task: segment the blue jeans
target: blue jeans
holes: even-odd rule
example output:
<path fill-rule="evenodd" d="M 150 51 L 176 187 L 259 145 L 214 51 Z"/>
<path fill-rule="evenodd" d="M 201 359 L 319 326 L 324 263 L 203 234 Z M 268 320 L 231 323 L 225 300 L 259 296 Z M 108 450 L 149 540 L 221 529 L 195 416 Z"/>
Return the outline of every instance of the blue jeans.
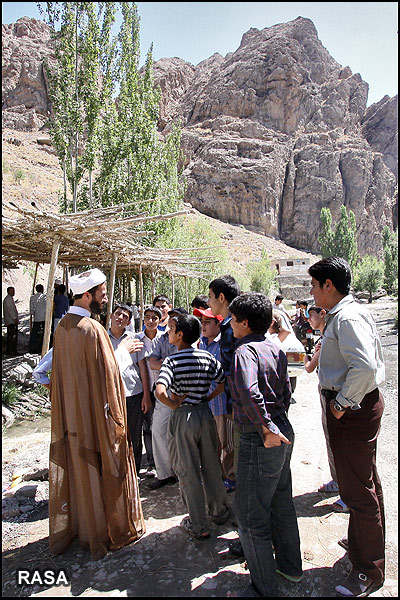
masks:
<path fill-rule="evenodd" d="M 277 447 L 265 448 L 259 432 L 241 434 L 235 498 L 235 515 L 237 520 L 240 539 L 251 576 L 251 588 L 255 596 L 272 597 L 279 595 L 276 572 L 276 568 L 289 575 L 298 576 L 302 575 L 302 568 L 299 533 L 296 514 L 292 496 L 292 484 L 290 468 L 290 462 L 293 446 L 294 432 L 286 415 L 280 415 L 273 420 L 281 432 L 293 443 L 289 445 L 282 443 Z"/>

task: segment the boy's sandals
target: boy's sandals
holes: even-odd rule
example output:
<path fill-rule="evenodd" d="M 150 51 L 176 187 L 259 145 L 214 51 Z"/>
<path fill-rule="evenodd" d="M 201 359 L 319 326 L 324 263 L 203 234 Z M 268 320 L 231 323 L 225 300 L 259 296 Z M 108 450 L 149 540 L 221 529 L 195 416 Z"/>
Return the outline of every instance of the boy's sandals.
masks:
<path fill-rule="evenodd" d="M 350 511 L 346 504 L 345 504 L 341 498 L 340 498 L 332 504 L 332 508 L 334 512 L 343 513 L 349 513 Z"/>
<path fill-rule="evenodd" d="M 318 488 L 318 491 L 324 493 L 330 493 L 335 492 L 335 493 L 339 492 L 339 487 L 337 483 L 333 480 L 330 481 L 322 485 Z"/>
<path fill-rule="evenodd" d="M 208 532 L 197 533 L 193 531 L 190 525 L 190 519 L 189 517 L 185 517 L 180 524 L 180 526 L 188 535 L 197 540 L 198 540 L 202 541 L 207 539 L 210 538 L 210 533 Z"/>

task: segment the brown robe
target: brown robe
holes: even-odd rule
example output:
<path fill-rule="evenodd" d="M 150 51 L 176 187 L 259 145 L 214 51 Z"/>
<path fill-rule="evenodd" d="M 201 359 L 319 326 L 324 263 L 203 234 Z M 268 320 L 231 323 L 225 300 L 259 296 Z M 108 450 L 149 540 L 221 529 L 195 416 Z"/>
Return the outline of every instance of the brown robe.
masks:
<path fill-rule="evenodd" d="M 50 550 L 56 554 L 63 552 L 74 537 L 79 536 L 80 545 L 89 547 L 94 559 L 100 559 L 110 550 L 118 549 L 138 539 L 145 531 L 132 448 L 128 435 L 124 387 L 109 337 L 103 327 L 93 319 L 68 313 L 59 324 L 54 336 L 53 359 L 50 389 L 51 405 L 51 434 L 49 480 L 50 485 L 49 508 Z"/>

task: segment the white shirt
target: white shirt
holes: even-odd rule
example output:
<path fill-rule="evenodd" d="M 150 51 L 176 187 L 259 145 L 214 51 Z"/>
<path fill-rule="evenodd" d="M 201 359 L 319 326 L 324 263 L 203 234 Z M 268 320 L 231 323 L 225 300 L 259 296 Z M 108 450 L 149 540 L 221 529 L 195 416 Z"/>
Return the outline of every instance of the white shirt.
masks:
<path fill-rule="evenodd" d="M 50 380 L 47 373 L 52 370 L 53 348 L 51 348 L 43 357 L 34 370 L 32 374 L 33 378 L 37 381 L 42 384 L 49 384 Z M 91 313 L 85 309 L 77 306 L 71 306 L 68 313 L 90 318 Z"/>
<path fill-rule="evenodd" d="M 351 295 L 346 295 L 325 317 L 326 326 L 322 340 L 319 364 L 319 377 L 321 388 L 338 392 L 337 397 L 338 403 L 345 408 L 350 407 L 355 409 L 360 407 L 360 403 L 366 394 L 374 390 L 377 386 L 385 381 L 385 370 L 381 345 L 375 323 L 369 311 L 355 301 Z"/>
<path fill-rule="evenodd" d="M 3 312 L 4 322 L 6 326 L 10 325 L 15 324 L 15 322 L 18 318 L 18 313 L 13 296 L 7 294 L 3 301 Z"/>
<path fill-rule="evenodd" d="M 30 297 L 30 313 L 33 317 L 33 322 L 44 322 L 46 317 L 46 312 L 47 298 L 46 294 L 38 292 L 34 295 Z"/>
<path fill-rule="evenodd" d="M 150 385 L 150 389 L 151 391 L 157 379 L 159 374 L 159 370 L 151 370 L 149 363 L 149 358 L 153 351 L 158 341 L 163 334 L 163 332 L 157 330 L 156 336 L 152 340 L 145 335 L 145 331 L 140 332 L 135 335 L 135 338 L 143 342 L 144 346 L 143 349 L 145 352 L 146 361 L 148 366 Z"/>

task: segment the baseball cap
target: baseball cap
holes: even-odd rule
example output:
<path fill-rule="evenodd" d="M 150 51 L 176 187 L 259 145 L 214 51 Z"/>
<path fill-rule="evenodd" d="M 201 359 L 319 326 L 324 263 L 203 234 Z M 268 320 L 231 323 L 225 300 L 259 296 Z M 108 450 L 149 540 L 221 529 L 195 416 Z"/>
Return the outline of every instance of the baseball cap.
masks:
<path fill-rule="evenodd" d="M 193 310 L 193 315 L 197 317 L 199 317 L 203 316 L 207 318 L 217 319 L 220 323 L 223 319 L 222 315 L 219 315 L 215 316 L 212 312 L 211 308 L 205 309 L 197 308 Z"/>
<path fill-rule="evenodd" d="M 172 309 L 168 312 L 169 317 L 170 315 L 177 314 L 186 315 L 190 314 L 185 308 L 181 307 L 177 307 Z"/>
<path fill-rule="evenodd" d="M 70 278 L 69 281 L 69 286 L 72 291 L 74 295 L 78 295 L 82 294 L 91 289 L 105 282 L 106 280 L 106 275 L 96 268 L 84 272 Z"/>

